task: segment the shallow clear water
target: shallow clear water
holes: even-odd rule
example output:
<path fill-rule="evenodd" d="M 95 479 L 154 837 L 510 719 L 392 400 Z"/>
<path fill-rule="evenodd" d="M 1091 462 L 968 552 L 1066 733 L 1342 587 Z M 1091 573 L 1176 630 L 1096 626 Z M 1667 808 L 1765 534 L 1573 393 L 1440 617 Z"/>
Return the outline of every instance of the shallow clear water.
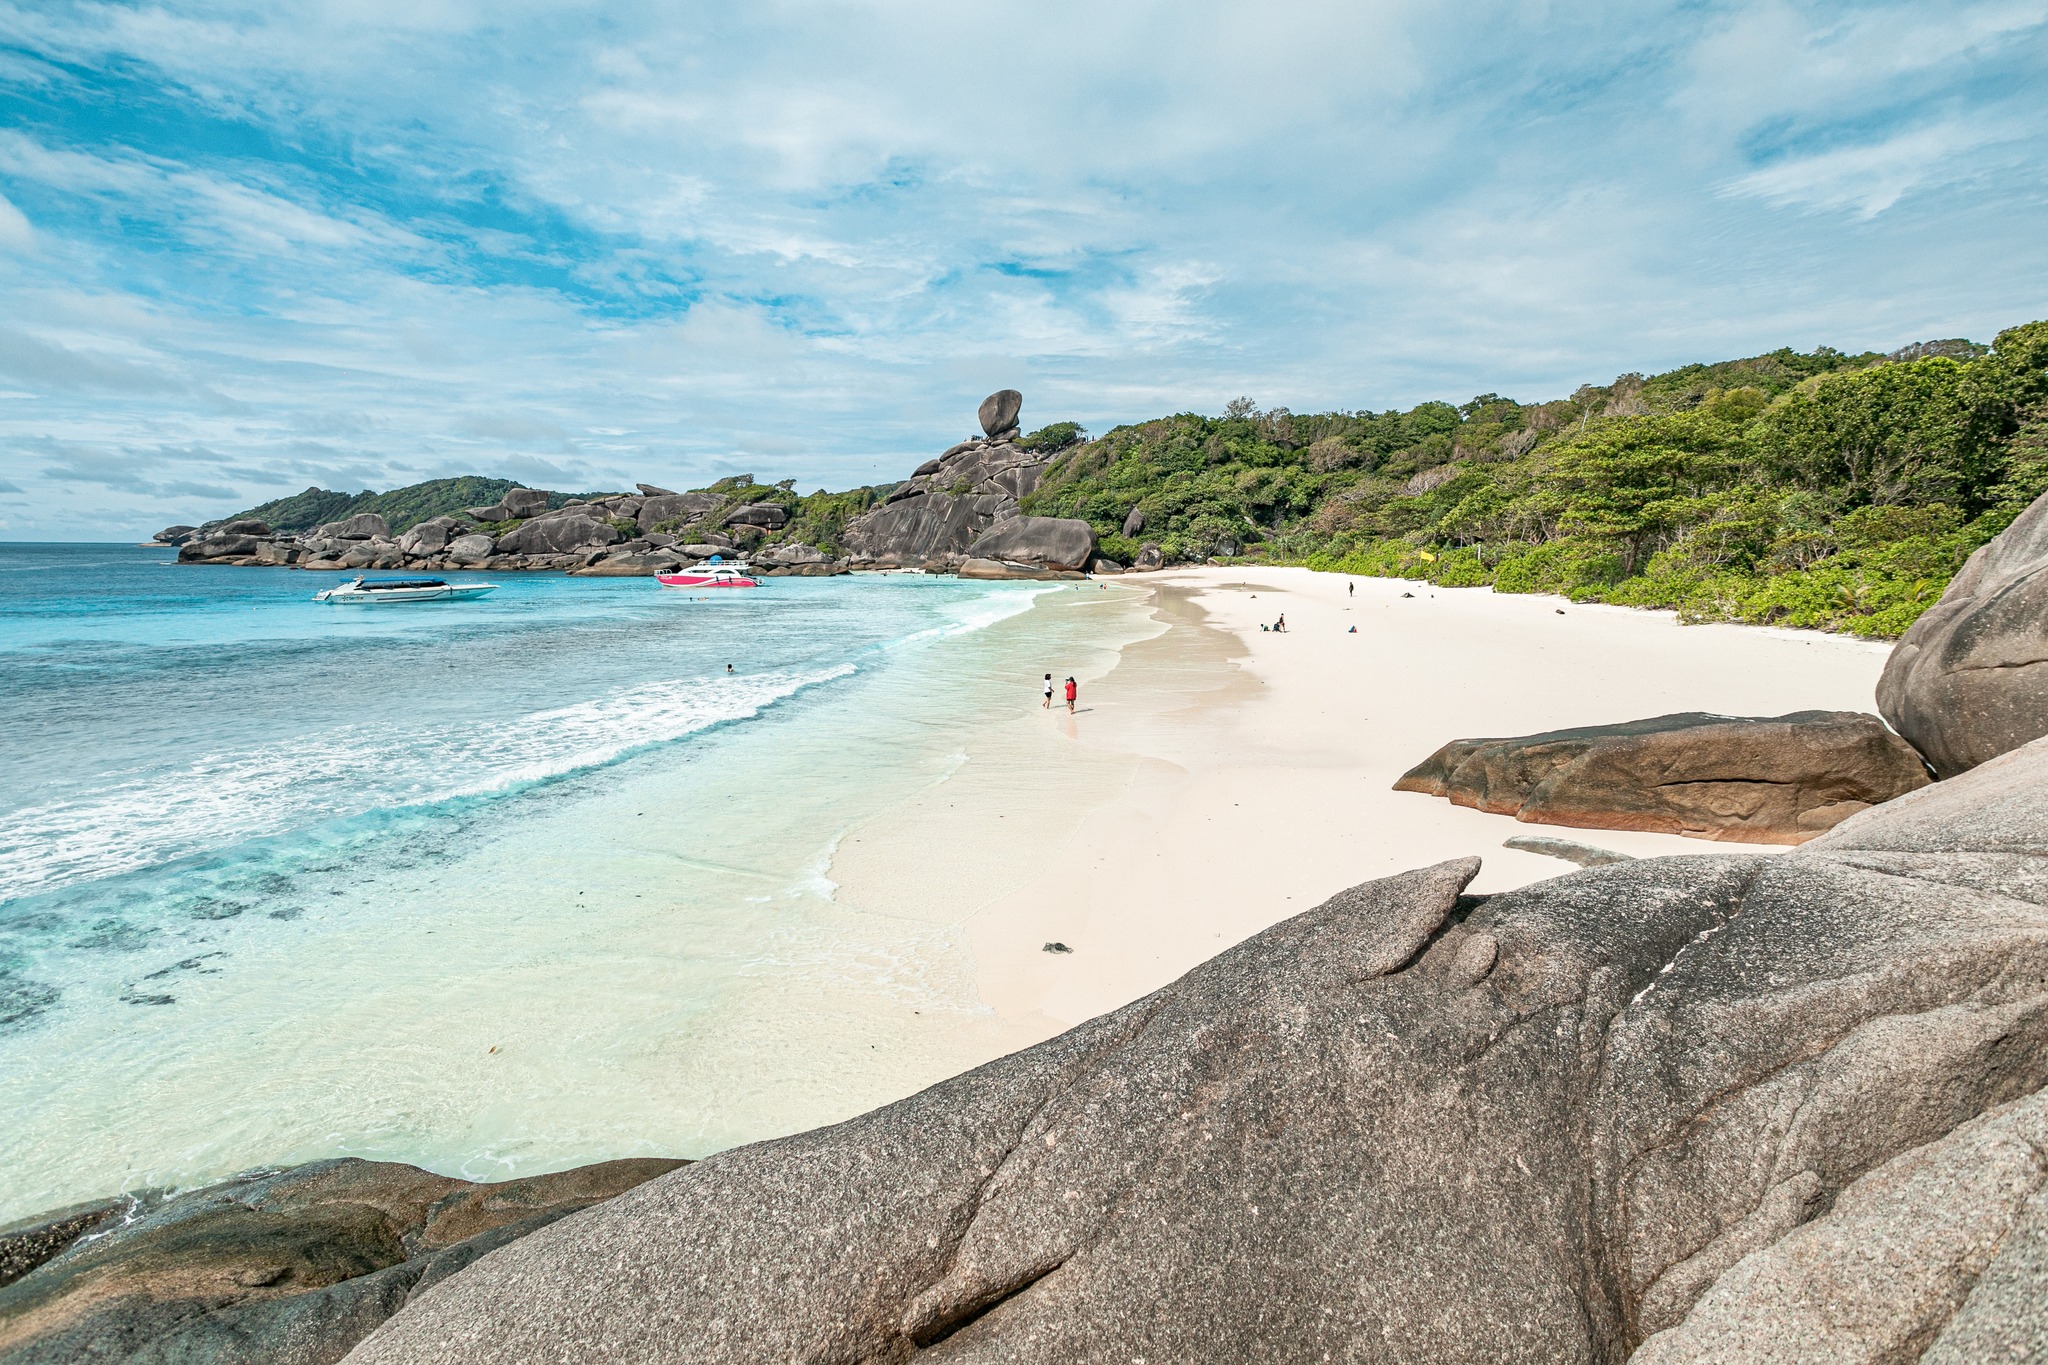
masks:
<path fill-rule="evenodd" d="M 994 643 L 1048 587 L 907 576 L 770 580 L 759 590 L 692 597 L 645 581 L 510 575 L 482 602 L 362 608 L 312 604 L 323 575 L 175 565 L 157 548 L 0 545 L 0 1125 L 0 1220 L 72 1198 L 348 1151 L 490 1176 L 639 1151 L 696 1152 L 849 1113 L 1000 1050 L 997 1024 L 975 999 L 965 955 L 942 929 L 834 905 L 823 877 L 834 843 L 858 818 L 944 778 L 987 698 L 1018 687 Z"/>

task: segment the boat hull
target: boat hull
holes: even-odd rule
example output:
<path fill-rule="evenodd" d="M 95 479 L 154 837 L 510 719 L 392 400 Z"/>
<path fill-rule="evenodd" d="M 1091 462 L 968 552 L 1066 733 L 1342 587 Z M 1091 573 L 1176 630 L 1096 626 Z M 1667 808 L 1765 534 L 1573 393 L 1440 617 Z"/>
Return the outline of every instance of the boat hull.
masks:
<path fill-rule="evenodd" d="M 496 585 L 475 585 L 432 589 L 406 589 L 375 591 L 355 591 L 329 590 L 316 595 L 315 600 L 334 605 L 383 605 L 474 600 L 485 596 L 494 590 Z"/>
<path fill-rule="evenodd" d="M 658 584 L 665 588 L 705 589 L 714 588 L 752 588 L 760 586 L 758 581 L 749 577 L 739 576 L 712 577 L 681 573 L 656 576 Z"/>

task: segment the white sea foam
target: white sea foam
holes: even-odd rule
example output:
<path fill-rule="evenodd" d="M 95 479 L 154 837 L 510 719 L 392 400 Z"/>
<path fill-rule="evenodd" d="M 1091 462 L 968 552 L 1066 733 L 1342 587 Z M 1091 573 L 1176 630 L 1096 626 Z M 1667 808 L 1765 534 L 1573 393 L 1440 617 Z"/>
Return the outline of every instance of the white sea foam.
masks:
<path fill-rule="evenodd" d="M 128 872 L 337 817 L 498 793 L 610 763 L 634 751 L 750 716 L 811 686 L 853 674 L 851 663 L 806 673 L 667 680 L 636 686 L 566 707 L 513 716 L 498 724 L 416 728 L 396 723 L 339 727 L 283 749 L 267 748 L 207 755 L 174 772 L 138 774 L 113 782 L 85 798 L 19 810 L 0 816 L 0 901 Z"/>

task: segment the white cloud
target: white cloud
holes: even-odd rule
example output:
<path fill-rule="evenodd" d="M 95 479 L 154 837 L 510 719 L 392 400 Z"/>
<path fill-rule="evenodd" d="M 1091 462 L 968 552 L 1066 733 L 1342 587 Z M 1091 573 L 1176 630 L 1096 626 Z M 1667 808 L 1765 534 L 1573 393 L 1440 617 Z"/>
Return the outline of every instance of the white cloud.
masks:
<path fill-rule="evenodd" d="M 0 248 L 18 252 L 31 250 L 35 245 L 35 235 L 32 227 L 25 215 L 4 195 L 0 195 Z"/>
<path fill-rule="evenodd" d="M 1964 155 L 1992 143 L 2009 140 L 2008 132 L 1992 127 L 1951 123 L 1901 133 L 1874 144 L 1844 147 L 1786 160 L 1726 182 L 1726 193 L 1764 199 L 1777 204 L 1817 209 L 1852 209 L 1865 220 L 1887 210 L 1915 187 L 1938 184 L 1975 173 L 1977 169 Z"/>
<path fill-rule="evenodd" d="M 169 102 L 200 134 L 154 118 L 96 139 L 59 120 L 0 131 L 1 387 L 34 397 L 0 406 L 13 534 L 39 534 L 12 498 L 58 527 L 117 506 L 133 531 L 220 513 L 189 490 L 227 487 L 247 503 L 322 481 L 384 486 L 440 473 L 505 473 L 577 487 L 688 483 L 739 467 L 831 486 L 896 475 L 962 429 L 982 391 L 1015 383 L 1038 421 L 1071 416 L 1096 428 L 1252 393 L 1296 408 L 1388 406 L 1494 388 L 1533 398 L 1607 375 L 1787 344 L 1893 345 L 1928 334 L 1977 334 L 2047 308 L 2048 245 L 2036 240 L 2048 94 L 2016 78 L 2041 51 L 2048 0 L 1872 7 L 1778 3 L 1338 3 L 792 0 L 710 11 L 629 0 L 588 4 L 388 0 L 23 8 L 0 0 L 0 41 L 53 60 L 0 63 L 0 78 L 50 100 Z M 12 468 L 41 442 L 116 461 L 135 489 L 82 496 Z"/>

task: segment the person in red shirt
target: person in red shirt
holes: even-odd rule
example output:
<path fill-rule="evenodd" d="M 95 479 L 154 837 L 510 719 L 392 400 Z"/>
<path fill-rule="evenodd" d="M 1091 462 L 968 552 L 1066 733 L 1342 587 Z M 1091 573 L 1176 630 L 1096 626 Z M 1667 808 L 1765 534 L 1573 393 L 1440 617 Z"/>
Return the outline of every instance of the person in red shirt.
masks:
<path fill-rule="evenodd" d="M 1064 690 L 1066 705 L 1070 714 L 1074 713 L 1078 692 L 1076 680 L 1070 675 L 1065 681 Z"/>

